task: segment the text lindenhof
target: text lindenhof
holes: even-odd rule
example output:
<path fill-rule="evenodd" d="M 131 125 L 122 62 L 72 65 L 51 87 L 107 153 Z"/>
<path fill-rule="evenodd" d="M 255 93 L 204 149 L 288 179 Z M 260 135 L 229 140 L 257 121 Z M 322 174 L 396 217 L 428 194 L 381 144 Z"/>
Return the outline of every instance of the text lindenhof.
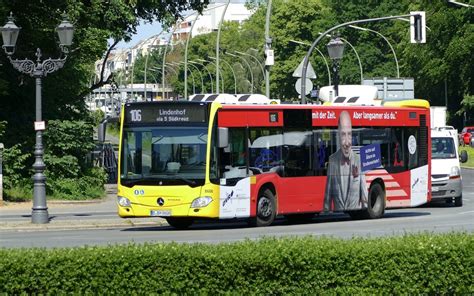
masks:
<path fill-rule="evenodd" d="M 156 117 L 156 121 L 161 122 L 188 122 L 190 121 L 189 116 L 186 115 L 186 109 L 169 109 L 163 110 L 165 109 L 159 109 L 159 113 L 157 119 Z"/>

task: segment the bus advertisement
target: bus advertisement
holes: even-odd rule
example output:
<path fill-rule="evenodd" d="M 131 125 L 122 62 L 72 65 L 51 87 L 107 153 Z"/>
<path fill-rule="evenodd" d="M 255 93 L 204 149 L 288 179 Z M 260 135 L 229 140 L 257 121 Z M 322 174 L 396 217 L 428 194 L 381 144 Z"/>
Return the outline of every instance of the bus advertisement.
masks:
<path fill-rule="evenodd" d="M 386 208 L 414 207 L 430 201 L 430 110 L 427 101 L 413 100 L 409 103 L 396 102 L 383 106 L 259 105 L 227 105 L 216 102 L 153 102 L 127 103 L 122 107 L 118 188 L 118 214 L 122 217 L 163 217 L 174 228 L 188 228 L 196 219 L 222 219 L 245 218 L 254 226 L 266 226 L 271 224 L 278 215 L 290 219 L 308 217 L 321 213 L 342 211 L 357 219 L 382 217 Z"/>

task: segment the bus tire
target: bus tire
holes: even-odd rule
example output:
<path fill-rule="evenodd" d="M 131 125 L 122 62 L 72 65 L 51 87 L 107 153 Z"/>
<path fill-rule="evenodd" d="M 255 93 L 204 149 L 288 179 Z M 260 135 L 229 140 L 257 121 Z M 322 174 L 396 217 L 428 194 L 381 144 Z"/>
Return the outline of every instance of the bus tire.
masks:
<path fill-rule="evenodd" d="M 350 215 L 351 218 L 355 220 L 366 219 L 374 219 L 382 217 L 384 213 L 385 209 L 385 193 L 382 187 L 379 183 L 373 183 L 369 189 L 367 209 L 351 211 L 345 212 Z"/>
<path fill-rule="evenodd" d="M 373 183 L 370 188 L 369 190 L 368 199 L 368 207 L 366 211 L 367 213 L 367 218 L 374 219 L 382 217 L 384 213 L 385 209 L 385 192 L 380 183 Z"/>
<path fill-rule="evenodd" d="M 459 196 L 454 198 L 454 205 L 457 207 L 461 207 L 463 204 L 462 195 Z"/>
<path fill-rule="evenodd" d="M 169 225 L 177 229 L 186 229 L 194 223 L 193 219 L 187 218 L 168 217 L 166 220 Z"/>
<path fill-rule="evenodd" d="M 256 216 L 250 219 L 250 225 L 253 226 L 260 227 L 264 226 L 268 226 L 273 223 L 276 216 L 276 202 L 274 193 L 269 189 L 264 189 L 266 190 L 260 191 L 259 196 L 257 201 L 256 212 Z"/>

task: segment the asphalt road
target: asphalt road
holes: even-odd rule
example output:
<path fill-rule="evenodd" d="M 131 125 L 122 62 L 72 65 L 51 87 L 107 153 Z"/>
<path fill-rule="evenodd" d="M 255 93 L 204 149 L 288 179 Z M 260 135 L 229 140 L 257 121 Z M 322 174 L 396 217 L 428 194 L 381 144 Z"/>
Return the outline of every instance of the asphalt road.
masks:
<path fill-rule="evenodd" d="M 463 208 L 444 203 L 434 203 L 416 208 L 387 210 L 383 218 L 375 220 L 351 220 L 346 214 L 324 215 L 316 217 L 308 223 L 298 224 L 289 224 L 285 219 L 279 218 L 271 227 L 255 228 L 247 227 L 246 221 L 216 222 L 200 222 L 195 224 L 188 230 L 182 231 L 176 230 L 168 226 L 161 226 L 156 224 L 104 227 L 98 227 L 94 229 L 47 229 L 39 231 L 17 230 L 0 230 L 0 247 L 14 248 L 23 247 L 78 247 L 88 245 L 100 245 L 154 242 L 216 243 L 238 241 L 248 239 L 256 239 L 266 236 L 300 236 L 304 235 L 323 236 L 331 236 L 343 238 L 360 237 L 373 237 L 397 235 L 402 235 L 407 233 L 428 232 L 440 233 L 454 231 L 461 231 L 474 232 L 474 170 L 463 170 Z M 73 224 L 79 216 L 85 219 L 106 219 L 115 215 L 115 212 L 86 212 L 80 213 L 59 213 L 54 216 L 59 219 L 70 220 Z M 3 215 L 0 221 L 19 219 L 14 215 Z"/>

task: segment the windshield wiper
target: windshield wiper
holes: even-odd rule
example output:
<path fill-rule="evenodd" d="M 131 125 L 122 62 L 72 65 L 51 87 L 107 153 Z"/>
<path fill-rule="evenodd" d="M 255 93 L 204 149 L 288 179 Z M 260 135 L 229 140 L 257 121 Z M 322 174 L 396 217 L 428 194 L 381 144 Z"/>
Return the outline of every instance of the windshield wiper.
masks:
<path fill-rule="evenodd" d="M 173 175 L 173 176 L 175 179 L 183 181 L 189 185 L 194 186 L 196 185 L 196 182 L 190 179 L 185 178 L 179 175 Z"/>

